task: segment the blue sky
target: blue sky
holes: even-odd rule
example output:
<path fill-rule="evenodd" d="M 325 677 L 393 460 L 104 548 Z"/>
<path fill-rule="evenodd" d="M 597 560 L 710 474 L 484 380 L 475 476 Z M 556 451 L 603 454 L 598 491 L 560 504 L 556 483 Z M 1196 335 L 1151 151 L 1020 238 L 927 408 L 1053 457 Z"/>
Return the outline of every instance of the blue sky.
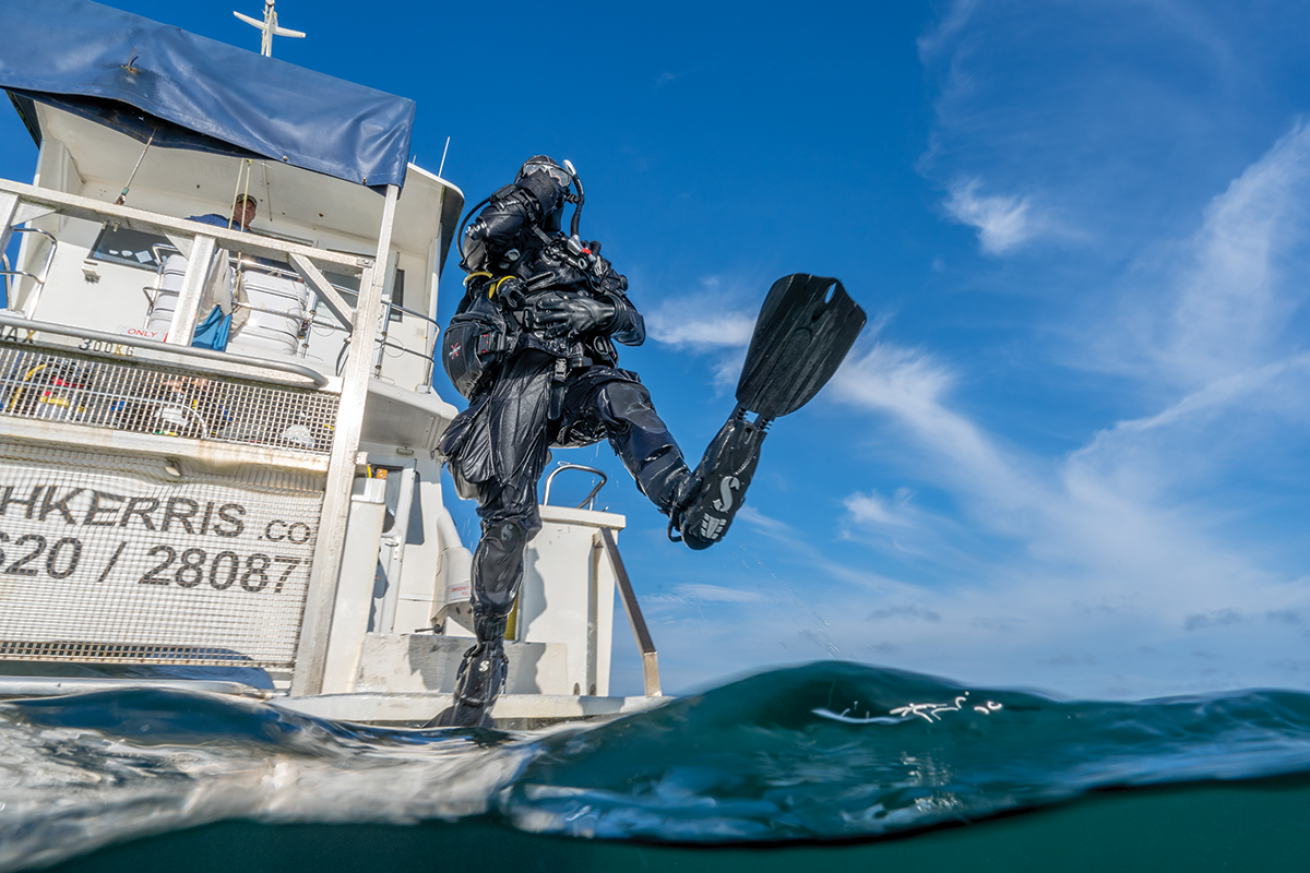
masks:
<path fill-rule="evenodd" d="M 1136 697 L 1250 686 L 1310 687 L 1310 450 L 1310 355 L 1306 343 L 1310 242 L 1310 4 L 1138 0 L 775 5 L 666 3 L 633 10 L 598 4 L 559 8 L 528 4 L 394 4 L 364 23 L 357 4 L 281 0 L 281 21 L 311 37 L 277 42 L 277 57 L 418 100 L 414 153 L 434 171 L 451 136 L 445 174 L 475 202 L 510 179 L 523 159 L 539 152 L 574 161 L 588 188 L 583 235 L 602 240 L 650 325 L 651 341 L 626 353 L 693 461 L 726 416 L 753 315 L 773 278 L 797 270 L 839 276 L 871 322 L 843 372 L 816 402 L 774 426 L 747 506 L 724 545 L 696 554 L 664 541 L 663 525 L 606 446 L 555 455 L 610 471 L 602 501 L 630 522 L 620 541 L 659 646 L 666 688 L 678 691 L 776 664 L 835 657 L 934 673 L 958 680 L 1092 697 Z M 258 48 L 257 32 L 231 18 L 232 7 L 256 15 L 260 4 L 121 2 L 120 7 L 234 44 Z M 36 153 L 14 116 L 0 118 L 0 170 L 27 179 Z M 640 689 L 636 655 L 621 631 L 616 649 L 617 691 Z M 442 314 L 454 311 L 460 275 L 451 263 Z M 471 510 L 456 513 L 471 534 Z"/>

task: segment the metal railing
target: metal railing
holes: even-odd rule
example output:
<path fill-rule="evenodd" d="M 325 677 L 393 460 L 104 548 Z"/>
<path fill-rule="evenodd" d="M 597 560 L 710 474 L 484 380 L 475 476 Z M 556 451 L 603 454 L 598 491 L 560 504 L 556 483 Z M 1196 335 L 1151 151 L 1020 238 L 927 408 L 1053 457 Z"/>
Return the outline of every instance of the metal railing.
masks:
<path fill-rule="evenodd" d="M 582 508 L 593 509 L 596 496 L 607 481 L 607 475 L 599 469 L 582 465 L 560 462 L 554 470 L 547 476 L 542 503 L 548 505 L 550 501 L 550 497 L 553 481 L 559 473 L 569 470 L 580 470 L 599 477 L 599 480 L 575 508 Z"/>
<path fill-rule="evenodd" d="M 384 306 L 384 319 L 375 342 L 378 347 L 374 365 L 374 374 L 381 377 L 384 360 L 384 349 L 392 349 L 404 354 L 422 358 L 426 361 L 424 384 L 431 384 L 435 362 L 434 356 L 425 351 L 416 351 L 405 346 L 388 340 L 391 315 L 396 312 L 417 318 L 431 325 L 439 335 L 440 323 L 427 315 L 397 304 L 386 302 Z M 311 317 L 310 326 L 324 328 L 330 331 L 345 331 L 339 324 Z M 348 294 L 355 293 L 348 289 L 344 289 L 339 286 L 333 286 Z"/>
<path fill-rule="evenodd" d="M 39 228 L 23 227 L 11 228 L 11 233 L 36 233 L 46 237 L 50 243 L 45 262 L 39 274 L 34 274 L 27 271 L 12 269 L 6 253 L 3 258 L 4 269 L 0 271 L 0 275 L 4 275 L 7 305 L 12 304 L 13 276 L 26 276 L 34 280 L 33 301 L 32 306 L 34 307 L 44 289 L 57 250 L 58 242 L 56 238 L 48 232 Z"/>
<path fill-rule="evenodd" d="M 326 454 L 330 448 L 339 399 L 334 393 L 308 390 L 304 383 L 292 388 L 233 379 L 230 366 L 220 376 L 208 370 L 190 370 L 170 362 L 146 361 L 143 357 L 24 342 L 12 333 L 0 337 L 0 417 L 54 422 L 140 434 L 160 435 L 236 445 L 256 445 L 298 453 Z M 14 320 L 40 325 L 0 314 L 0 324 Z"/>
<path fill-rule="evenodd" d="M 28 319 L 0 312 L 0 326 L 25 331 L 30 339 L 40 332 L 98 342 L 108 347 L 121 346 L 153 350 L 170 356 L 220 362 L 242 368 L 261 369 L 280 374 L 271 379 L 264 375 L 265 380 L 300 387 L 322 388 L 328 384 L 328 378 L 311 368 L 286 362 L 241 356 L 207 349 L 167 344 L 145 338 L 114 334 L 54 323 Z M 103 354 L 91 344 L 87 349 L 78 348 L 79 352 L 95 355 Z M 282 374 L 292 375 L 304 381 L 288 382 Z M 110 352 L 107 356 L 116 357 Z"/>
<path fill-rule="evenodd" d="M 190 304 L 198 301 L 208 266 L 208 255 L 217 247 L 291 264 L 298 277 L 317 293 L 325 297 L 329 307 L 344 324 L 353 325 L 354 312 L 320 272 L 325 269 L 357 277 L 373 267 L 373 259 L 316 248 L 302 244 L 168 216 L 5 180 L 0 180 L 0 251 L 4 251 L 12 233 L 37 231 L 49 237 L 48 233 L 32 228 L 17 227 L 36 215 L 53 212 L 65 217 L 115 225 L 168 238 L 191 261 L 179 303 L 179 319 L 182 327 L 192 328 L 199 314 L 190 311 Z M 28 301 L 27 314 L 34 315 L 35 298 Z M 190 257 L 198 251 L 206 257 Z"/>

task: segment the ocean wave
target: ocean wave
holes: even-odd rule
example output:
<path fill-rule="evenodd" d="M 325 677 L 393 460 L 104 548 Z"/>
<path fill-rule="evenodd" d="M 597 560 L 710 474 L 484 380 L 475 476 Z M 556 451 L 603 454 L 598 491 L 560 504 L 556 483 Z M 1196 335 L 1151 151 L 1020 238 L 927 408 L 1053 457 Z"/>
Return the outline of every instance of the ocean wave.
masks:
<path fill-rule="evenodd" d="M 871 839 L 1048 805 L 1097 789 L 1209 780 L 1237 780 L 1310 772 L 1310 694 L 1260 690 L 1128 703 L 1057 701 L 1032 693 L 970 688 L 929 676 L 831 661 L 764 673 L 614 721 L 534 732 L 381 729 L 312 718 L 262 703 L 191 692 L 129 689 L 0 704 L 0 870 L 52 863 L 111 842 L 230 818 L 279 823 L 414 823 L 491 816 L 526 832 L 610 839 L 705 844 Z"/>

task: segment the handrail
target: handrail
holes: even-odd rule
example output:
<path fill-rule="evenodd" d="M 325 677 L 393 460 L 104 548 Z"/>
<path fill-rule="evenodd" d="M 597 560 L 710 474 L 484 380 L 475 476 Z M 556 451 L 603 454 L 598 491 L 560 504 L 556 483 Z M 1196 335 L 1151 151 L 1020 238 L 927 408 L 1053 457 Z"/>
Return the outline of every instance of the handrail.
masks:
<path fill-rule="evenodd" d="M 13 270 L 5 257 L 5 268 L 2 272 L 6 277 L 6 305 L 10 305 L 8 298 L 12 290 L 12 285 L 8 276 L 26 276 L 34 280 L 34 287 L 28 307 L 34 310 L 36 303 L 39 299 L 49 278 L 49 274 L 58 246 L 58 240 L 50 233 L 40 228 L 20 227 L 11 228 L 11 233 L 37 233 L 47 238 L 51 243 L 39 276 L 23 270 Z"/>
<path fill-rule="evenodd" d="M 440 327 L 440 323 L 427 315 L 394 303 L 386 303 L 393 310 L 397 310 L 407 315 L 410 315 L 425 321 L 435 326 Z"/>
<path fill-rule="evenodd" d="M 657 652 L 613 536 L 608 528 L 601 528 L 593 538 L 593 549 L 606 555 L 614 572 L 619 593 L 641 654 L 644 692 L 647 697 L 662 697 L 660 682 Z"/>
<path fill-rule="evenodd" d="M 575 508 L 581 509 L 585 505 L 591 510 L 595 498 L 600 490 L 607 482 L 607 475 L 599 469 L 582 465 L 561 462 L 547 477 L 542 503 L 548 505 L 553 480 L 559 473 L 572 469 L 581 470 L 599 476 L 600 480 Z"/>
<path fill-rule="evenodd" d="M 425 375 L 424 377 L 427 384 L 431 384 L 435 362 L 433 357 L 423 352 L 411 349 L 403 345 L 386 340 L 375 338 L 374 342 L 378 345 L 380 354 L 382 349 L 389 348 L 405 354 L 424 359 L 426 363 Z M 329 331 L 336 331 L 345 332 L 346 329 L 327 321 L 311 318 L 309 322 L 310 326 L 323 328 Z M 381 376 L 381 372 L 377 372 L 376 376 Z M 349 337 L 344 341 L 349 342 Z"/>
<path fill-rule="evenodd" d="M 391 313 L 397 311 L 424 321 L 440 330 L 440 323 L 427 315 L 394 303 L 383 301 L 387 308 L 384 328 L 375 341 L 378 345 L 378 357 L 375 369 L 376 375 L 381 375 L 383 349 L 388 348 L 426 360 L 427 365 L 426 380 L 430 385 L 434 363 L 431 356 L 388 341 L 387 336 Z M 335 331 L 348 332 L 351 328 L 314 318 L 318 298 L 315 294 L 315 306 L 300 316 L 306 325 L 322 327 Z M 293 281 L 304 282 L 300 275 L 284 268 L 259 263 L 251 268 L 262 272 L 283 277 Z M 156 276 L 161 275 L 164 259 L 159 256 L 161 252 L 168 251 L 181 254 L 175 247 L 156 243 L 153 247 L 159 266 Z M 332 283 L 337 291 L 349 296 L 355 296 L 357 291 Z M 276 314 L 286 314 L 279 310 L 266 309 L 243 304 L 244 308 Z M 155 301 L 146 294 L 152 305 Z M 239 260 L 235 253 L 231 260 Z"/>
<path fill-rule="evenodd" d="M 322 388 L 328 384 L 329 379 L 311 368 L 295 364 L 249 357 L 193 347 L 167 344 L 139 337 L 134 337 L 27 319 L 0 312 L 0 325 L 36 332 L 43 332 L 80 339 L 96 340 L 113 344 L 130 346 L 167 353 L 253 368 L 277 371 L 309 380 L 315 387 Z"/>

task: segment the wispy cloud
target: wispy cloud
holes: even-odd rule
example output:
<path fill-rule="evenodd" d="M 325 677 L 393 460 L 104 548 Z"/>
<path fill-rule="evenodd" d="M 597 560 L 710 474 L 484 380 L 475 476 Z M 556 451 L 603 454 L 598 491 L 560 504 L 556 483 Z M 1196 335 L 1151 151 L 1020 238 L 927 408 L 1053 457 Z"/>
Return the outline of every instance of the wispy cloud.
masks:
<path fill-rule="evenodd" d="M 1310 134 L 1310 126 L 1272 115 L 1267 82 L 1290 66 L 1260 68 L 1249 49 L 1261 42 L 1229 25 L 1248 14 L 1159 0 L 1136 4 L 1014 4 L 957 0 L 918 43 L 940 96 L 921 173 L 943 193 L 941 215 L 972 229 L 987 255 L 1032 254 L 964 274 L 955 253 L 961 232 L 926 255 L 953 266 L 932 274 L 896 326 L 871 330 L 824 395 L 853 420 L 854 450 L 842 462 L 840 524 L 794 520 L 795 532 L 742 524 L 772 560 L 749 561 L 765 600 L 710 601 L 679 630 L 741 655 L 740 665 L 835 655 L 942 673 L 963 680 L 1044 686 L 1082 695 L 1131 696 L 1310 682 L 1310 661 L 1285 655 L 1303 648 L 1310 628 L 1310 579 L 1303 576 L 1307 550 L 1295 521 L 1307 513 L 1305 435 L 1310 419 Z M 1241 105 L 1242 81 L 1263 73 L 1258 111 Z M 1255 12 L 1263 27 L 1286 12 L 1271 6 Z M 1080 241 L 1051 258 L 1042 242 Z M 714 344 L 669 332 L 689 350 Z"/>
<path fill-rule="evenodd" d="M 943 620 L 937 612 L 918 605 L 905 605 L 876 609 L 867 617 L 865 621 L 880 621 L 895 618 L 907 619 L 938 623 Z"/>
<path fill-rule="evenodd" d="M 1017 484 L 1014 472 L 1001 457 L 992 442 L 969 420 L 946 406 L 946 395 L 958 378 L 951 369 L 931 354 L 920 350 L 901 347 L 886 341 L 876 341 L 871 348 L 839 370 L 831 387 L 832 396 L 868 410 L 885 413 L 911 430 L 917 445 L 949 460 L 959 468 L 969 471 L 969 478 L 979 478 L 991 488 L 1014 488 Z"/>
<path fill-rule="evenodd" d="M 1310 295 L 1310 261 L 1294 254 L 1310 240 L 1310 214 L 1299 205 L 1310 193 L 1310 134 L 1299 124 L 1212 200 L 1201 216 L 1199 230 L 1182 244 L 1162 242 L 1153 261 L 1154 278 L 1172 293 L 1140 298 L 1137 320 L 1153 319 L 1159 340 L 1151 365 L 1133 370 L 1138 393 L 1158 398 L 1154 411 L 1089 432 L 1084 444 L 1054 457 L 1015 446 L 962 411 L 954 396 L 972 381 L 967 372 L 924 349 L 896 345 L 884 331 L 839 373 L 832 397 L 878 417 L 882 442 L 896 438 L 901 475 L 950 494 L 959 518 L 916 512 L 905 491 L 855 489 L 844 500 L 848 525 L 885 536 L 938 537 L 939 548 L 885 553 L 908 570 L 929 560 L 957 573 L 958 585 L 897 585 L 883 560 L 876 620 L 913 617 L 910 607 L 941 617 L 936 621 L 891 622 L 878 626 L 885 657 L 925 666 L 929 649 L 958 676 L 968 673 L 969 646 L 986 647 L 990 666 L 1004 661 L 1021 676 L 1059 667 L 1065 688 L 1166 652 L 1172 663 L 1196 662 L 1178 636 L 1201 637 L 1221 661 L 1178 669 L 1196 689 L 1246 683 L 1275 663 L 1278 649 L 1300 640 L 1310 602 L 1310 584 L 1282 572 L 1242 538 L 1224 482 L 1251 459 L 1253 437 L 1274 454 L 1304 443 L 1304 410 L 1310 400 L 1310 357 L 1284 338 L 1285 316 Z M 1183 688 L 1144 666 L 1142 674 L 1102 683 L 1099 692 L 1131 694 Z M 838 608 L 827 634 L 835 647 L 848 651 L 863 630 Z M 860 570 L 826 565 L 823 572 L 855 584 Z M 1120 313 L 1083 326 L 1085 330 L 1116 330 Z M 984 538 L 987 548 L 974 548 L 961 537 Z M 1216 501 L 1197 498 L 1215 488 Z"/>
<path fill-rule="evenodd" d="M 951 6 L 947 14 L 939 23 L 925 31 L 919 38 L 917 42 L 921 60 L 927 64 L 935 56 L 963 30 L 982 0 L 957 0 Z"/>
<path fill-rule="evenodd" d="M 690 601 L 732 603 L 743 603 L 756 602 L 766 599 L 757 592 L 740 590 L 726 587 L 706 584 L 684 584 L 678 586 L 674 589 L 677 596 Z"/>
<path fill-rule="evenodd" d="M 982 251 L 998 255 L 1012 251 L 1047 229 L 1047 221 L 1033 213 L 1029 198 L 979 194 L 980 180 L 974 179 L 952 185 L 949 198 L 943 205 L 954 219 L 977 230 Z"/>
<path fill-rule="evenodd" d="M 1205 628 L 1229 626 L 1243 622 L 1246 618 L 1235 609 L 1227 608 L 1203 614 L 1194 614 L 1186 617 L 1183 624 L 1185 630 L 1193 631 Z"/>
<path fill-rule="evenodd" d="M 669 298 L 645 316 L 649 334 L 658 342 L 677 348 L 703 353 L 748 346 L 754 328 L 755 314 L 739 302 L 740 295 L 731 291 L 720 276 L 710 276 L 700 280 L 702 293 Z"/>
<path fill-rule="evenodd" d="M 647 321 L 650 334 L 656 341 L 678 348 L 686 348 L 698 351 L 710 351 L 748 346 L 755 320 L 749 313 L 738 311 L 724 311 L 697 314 L 683 310 L 679 315 L 671 306 L 653 312 Z"/>
<path fill-rule="evenodd" d="M 1297 256 L 1310 239 L 1307 204 L 1310 193 L 1310 127 L 1299 123 L 1217 197 L 1206 210 L 1203 226 L 1186 247 L 1191 263 L 1176 280 L 1171 310 L 1162 327 L 1160 360 L 1174 378 L 1186 384 L 1216 379 L 1266 362 L 1288 347 L 1282 341 L 1289 314 L 1304 301 L 1305 294 L 1288 287 L 1289 268 L 1304 267 Z"/>
<path fill-rule="evenodd" d="M 700 279 L 701 293 L 666 298 L 663 304 L 645 314 L 649 336 L 657 342 L 674 349 L 709 357 L 713 385 L 721 391 L 737 381 L 754 328 L 756 312 L 746 301 L 752 299 L 743 289 L 752 285 L 741 281 L 726 281 L 717 275 Z"/>
<path fill-rule="evenodd" d="M 882 526 L 905 526 L 911 523 L 907 512 L 910 495 L 909 489 L 898 489 L 893 499 L 889 501 L 873 491 L 866 494 L 857 492 L 845 498 L 844 505 L 851 519 L 857 524 L 872 524 Z"/>

